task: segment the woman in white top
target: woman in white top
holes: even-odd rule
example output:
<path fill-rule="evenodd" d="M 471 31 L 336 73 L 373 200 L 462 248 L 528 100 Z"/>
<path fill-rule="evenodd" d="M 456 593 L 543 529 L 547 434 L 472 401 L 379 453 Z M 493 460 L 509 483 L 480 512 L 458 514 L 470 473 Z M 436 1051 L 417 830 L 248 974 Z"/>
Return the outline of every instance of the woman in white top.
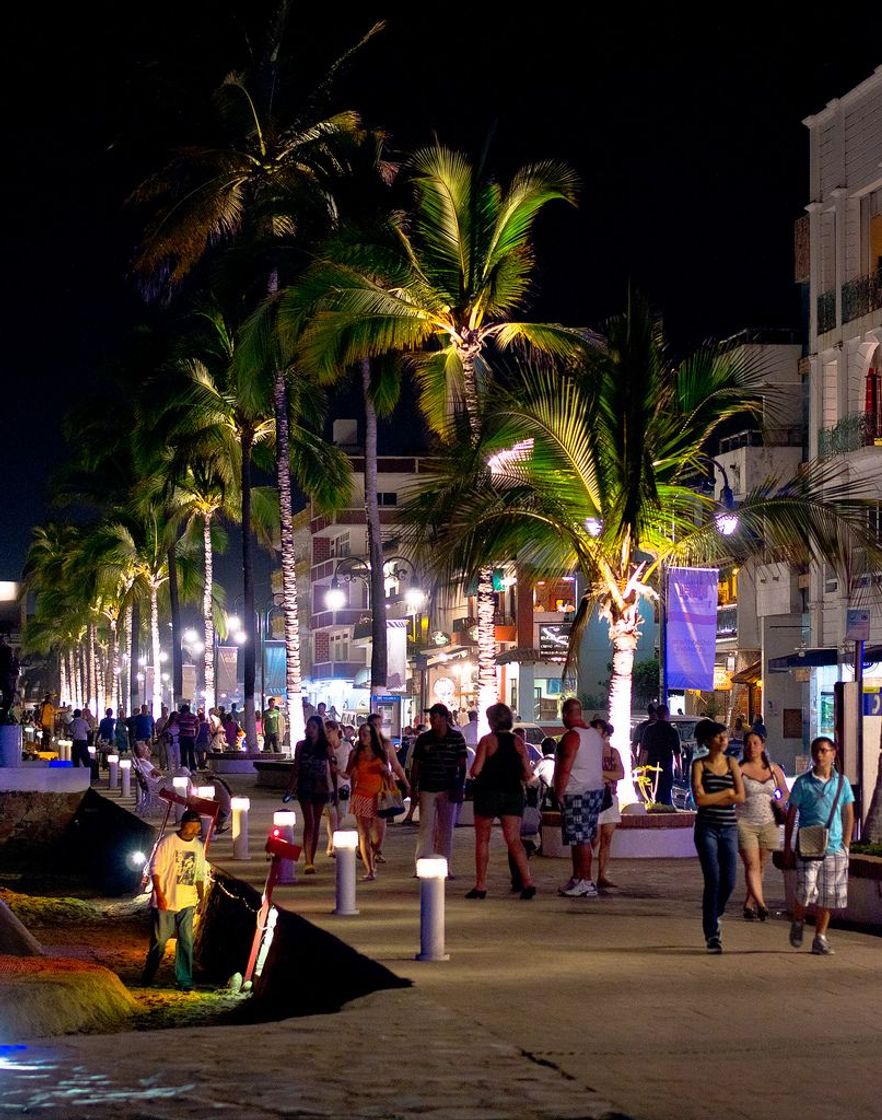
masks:
<path fill-rule="evenodd" d="M 765 740 L 757 731 L 749 731 L 745 736 L 742 754 L 741 771 L 746 799 L 737 809 L 737 818 L 739 853 L 744 865 L 747 890 L 743 911 L 743 919 L 765 921 L 769 913 L 764 901 L 763 888 L 763 874 L 770 853 L 780 847 L 779 827 L 772 804 L 776 802 L 783 808 L 788 796 L 786 781 L 780 767 L 771 763 L 765 749 Z"/>
<path fill-rule="evenodd" d="M 624 769 L 620 754 L 610 741 L 614 729 L 612 725 L 599 718 L 591 721 L 591 726 L 598 730 L 604 742 L 603 763 L 603 775 L 606 788 L 610 795 L 610 805 L 602 809 L 598 818 L 598 873 L 597 886 L 601 888 L 615 888 L 615 884 L 609 880 L 606 874 L 613 835 L 617 826 L 622 821 L 617 792 L 617 783 L 624 778 Z"/>
<path fill-rule="evenodd" d="M 328 742 L 335 756 L 338 776 L 336 798 L 332 798 L 324 808 L 324 814 L 327 832 L 327 856 L 334 858 L 336 854 L 333 845 L 333 832 L 340 828 L 340 823 L 348 812 L 349 796 L 351 788 L 349 779 L 346 774 L 352 747 L 342 736 L 340 727 L 336 720 L 325 719 L 325 731 Z"/>

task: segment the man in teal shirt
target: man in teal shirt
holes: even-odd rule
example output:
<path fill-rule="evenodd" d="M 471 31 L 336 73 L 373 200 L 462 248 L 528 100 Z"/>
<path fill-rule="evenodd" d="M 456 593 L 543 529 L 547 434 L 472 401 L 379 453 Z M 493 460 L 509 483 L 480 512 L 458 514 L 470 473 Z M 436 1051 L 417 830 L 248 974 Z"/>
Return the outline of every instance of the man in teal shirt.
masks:
<path fill-rule="evenodd" d="M 854 824 L 854 795 L 848 780 L 835 767 L 836 746 L 828 737 L 818 737 L 811 744 L 813 769 L 797 778 L 791 791 L 785 830 L 785 864 L 797 867 L 797 893 L 790 933 L 790 943 L 795 948 L 801 948 L 806 907 L 812 904 L 816 906 L 816 932 L 812 945 L 812 954 L 829 955 L 833 953 L 826 936 L 832 912 L 847 906 L 848 862 Z M 800 827 L 818 826 L 825 827 L 830 819 L 828 842 L 824 859 L 801 859 L 794 851 L 792 842 L 797 813 Z"/>
<path fill-rule="evenodd" d="M 264 742 L 263 751 L 268 752 L 279 752 L 279 734 L 280 712 L 276 705 L 275 697 L 269 697 L 268 706 L 263 715 L 263 730 Z"/>

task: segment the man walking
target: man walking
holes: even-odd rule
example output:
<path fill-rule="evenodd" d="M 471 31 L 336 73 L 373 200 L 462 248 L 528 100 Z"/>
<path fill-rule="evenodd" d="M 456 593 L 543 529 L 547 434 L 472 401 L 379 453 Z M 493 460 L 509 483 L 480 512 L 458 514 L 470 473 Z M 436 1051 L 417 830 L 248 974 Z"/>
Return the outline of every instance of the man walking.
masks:
<path fill-rule="evenodd" d="M 41 729 L 41 743 L 43 751 L 49 751 L 51 747 L 51 740 L 54 729 L 56 711 L 51 699 L 51 694 L 47 693 L 38 708 L 37 721 Z"/>
<path fill-rule="evenodd" d="M 563 844 L 570 844 L 573 875 L 558 893 L 571 897 L 597 898 L 597 886 L 592 879 L 592 847 L 598 831 L 598 821 L 604 792 L 603 763 L 604 742 L 598 731 L 585 725 L 580 701 L 574 697 L 563 702 L 562 718 L 567 731 L 561 740 L 555 761 L 553 789 L 561 811 Z"/>
<path fill-rule="evenodd" d="M 414 746 L 412 772 L 412 798 L 418 796 L 419 814 L 419 830 L 415 856 L 417 860 L 433 854 L 444 856 L 447 861 L 449 878 L 454 878 L 452 867 L 452 851 L 453 829 L 456 806 L 462 802 L 466 771 L 467 750 L 463 735 L 454 727 L 451 714 L 445 704 L 437 703 L 428 709 L 430 729 L 419 736 Z"/>
<path fill-rule="evenodd" d="M 826 937 L 832 911 L 847 907 L 849 851 L 854 827 L 854 795 L 848 779 L 835 766 L 836 746 L 828 737 L 818 737 L 810 744 L 814 767 L 797 778 L 791 791 L 785 828 L 784 865 L 797 868 L 797 888 L 790 934 L 790 943 L 795 949 L 802 946 L 806 908 L 814 903 L 816 909 L 816 929 L 811 952 L 816 955 L 830 955 L 834 952 Z M 800 830 L 815 825 L 829 830 L 823 859 L 801 859 L 792 842 L 798 812 Z"/>
<path fill-rule="evenodd" d="M 176 936 L 175 975 L 177 987 L 186 992 L 193 991 L 193 917 L 196 905 L 203 899 L 206 866 L 202 841 L 198 838 L 201 827 L 199 812 L 188 809 L 183 813 L 178 832 L 169 834 L 157 846 L 149 869 L 153 888 L 151 900 L 152 932 L 141 983 L 146 986 L 152 983 L 160 965 L 168 939 Z"/>
<path fill-rule="evenodd" d="M 134 716 L 134 735 L 136 746 L 140 743 L 146 744 L 148 747 L 152 745 L 155 725 L 153 716 L 151 715 L 147 703 L 141 705 L 140 712 Z"/>
<path fill-rule="evenodd" d="M 279 735 L 280 713 L 276 705 L 275 697 L 270 697 L 268 701 L 268 707 L 263 713 L 263 732 L 264 740 L 263 751 L 268 752 L 279 752 Z"/>
<path fill-rule="evenodd" d="M 199 722 L 197 718 L 191 711 L 189 704 L 183 703 L 180 707 L 178 719 L 180 751 L 182 765 L 188 769 L 191 773 L 195 773 L 197 769 L 195 746 L 196 737 L 199 729 Z"/>
<path fill-rule="evenodd" d="M 674 771 L 674 757 L 680 758 L 681 744 L 677 730 L 669 721 L 668 707 L 659 704 L 656 709 L 656 718 L 654 722 L 647 724 L 642 737 L 641 746 L 641 755 L 645 757 L 646 765 L 659 767 L 655 799 L 658 804 L 671 805 Z"/>

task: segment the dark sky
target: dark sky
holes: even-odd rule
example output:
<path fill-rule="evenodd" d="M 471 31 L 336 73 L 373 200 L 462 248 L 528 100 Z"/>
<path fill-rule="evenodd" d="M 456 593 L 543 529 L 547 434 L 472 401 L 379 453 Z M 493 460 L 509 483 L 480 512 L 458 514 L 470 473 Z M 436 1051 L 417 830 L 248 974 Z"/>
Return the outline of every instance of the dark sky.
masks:
<path fill-rule="evenodd" d="M 626 5 L 584 5 L 581 15 L 564 14 L 564 5 L 545 5 L 545 19 L 517 19 L 510 4 L 428 5 L 429 24 L 412 4 L 401 17 L 388 9 L 343 16 L 337 6 L 293 4 L 287 50 L 301 70 L 322 68 L 378 18 L 388 18 L 388 28 L 359 56 L 341 83 L 339 103 L 358 108 L 369 123 L 383 127 L 402 151 L 438 138 L 476 155 L 489 143 L 490 164 L 503 176 L 529 160 L 551 157 L 568 161 L 584 181 L 580 209 L 554 207 L 540 222 L 534 315 L 589 326 L 621 307 L 629 279 L 647 292 L 665 316 L 668 334 L 679 348 L 747 326 L 800 326 L 800 301 L 792 280 L 792 227 L 807 199 L 807 133 L 800 120 L 869 75 L 882 61 L 882 49 L 854 29 L 871 26 L 875 7 L 852 6 L 849 27 L 800 24 L 792 12 L 766 19 L 716 15 L 696 24 L 692 5 L 659 5 L 647 16 Z M 6 27 L 4 74 L 5 188 L 2 406 L 0 578 L 17 577 L 32 526 L 48 517 L 47 478 L 65 454 L 58 423 L 72 400 L 90 396 L 98 370 L 145 312 L 125 272 L 138 229 L 123 200 L 178 144 L 203 141 L 211 119 L 210 93 L 227 71 L 245 63 L 245 46 L 271 5 L 259 0 L 157 0 L 148 5 L 82 4 L 53 15 L 39 5 L 21 6 Z"/>

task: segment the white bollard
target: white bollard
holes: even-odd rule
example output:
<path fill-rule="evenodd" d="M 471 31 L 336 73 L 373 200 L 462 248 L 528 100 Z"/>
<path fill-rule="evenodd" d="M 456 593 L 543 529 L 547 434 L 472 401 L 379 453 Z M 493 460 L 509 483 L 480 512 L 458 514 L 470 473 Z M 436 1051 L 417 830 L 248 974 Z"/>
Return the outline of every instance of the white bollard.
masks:
<path fill-rule="evenodd" d="M 359 914 L 356 904 L 356 852 L 358 844 L 358 832 L 351 830 L 339 830 L 333 832 L 333 845 L 336 856 L 336 904 L 333 914 L 340 916 L 350 916 Z"/>
<path fill-rule="evenodd" d="M 119 788 L 119 763 L 120 759 L 118 754 L 108 754 L 107 759 L 109 769 L 108 778 L 108 788 L 112 790 Z"/>
<path fill-rule="evenodd" d="M 132 762 L 128 759 L 121 759 L 119 763 L 121 786 L 121 794 L 122 798 L 128 800 L 131 796 L 131 774 Z"/>
<path fill-rule="evenodd" d="M 416 870 L 420 883 L 420 952 L 415 958 L 420 961 L 449 961 L 449 955 L 445 953 L 445 882 L 447 874 L 447 860 L 441 856 L 416 860 Z"/>
<path fill-rule="evenodd" d="M 232 823 L 232 859 L 237 860 L 246 860 L 250 859 L 249 850 L 249 821 L 250 799 L 245 797 L 232 797 L 231 801 Z"/>
<path fill-rule="evenodd" d="M 71 754 L 72 740 L 58 739 L 56 744 L 59 761 L 71 761 Z"/>
<path fill-rule="evenodd" d="M 190 784 L 188 777 L 175 777 L 173 780 L 173 788 L 175 793 L 182 797 L 187 798 Z M 185 810 L 185 806 L 174 802 L 174 819 L 176 823 L 179 823 Z"/>
<path fill-rule="evenodd" d="M 196 787 L 196 796 L 201 799 L 210 800 L 214 800 L 215 794 L 215 788 L 213 784 Z M 208 837 L 208 833 L 211 823 L 211 817 L 207 815 L 202 815 L 202 839 L 204 840 Z"/>
<path fill-rule="evenodd" d="M 274 833 L 282 839 L 294 843 L 295 835 L 296 813 L 291 810 L 274 811 L 273 819 Z M 295 861 L 282 859 L 279 865 L 279 876 L 277 882 L 281 884 L 291 884 L 297 882 Z"/>

